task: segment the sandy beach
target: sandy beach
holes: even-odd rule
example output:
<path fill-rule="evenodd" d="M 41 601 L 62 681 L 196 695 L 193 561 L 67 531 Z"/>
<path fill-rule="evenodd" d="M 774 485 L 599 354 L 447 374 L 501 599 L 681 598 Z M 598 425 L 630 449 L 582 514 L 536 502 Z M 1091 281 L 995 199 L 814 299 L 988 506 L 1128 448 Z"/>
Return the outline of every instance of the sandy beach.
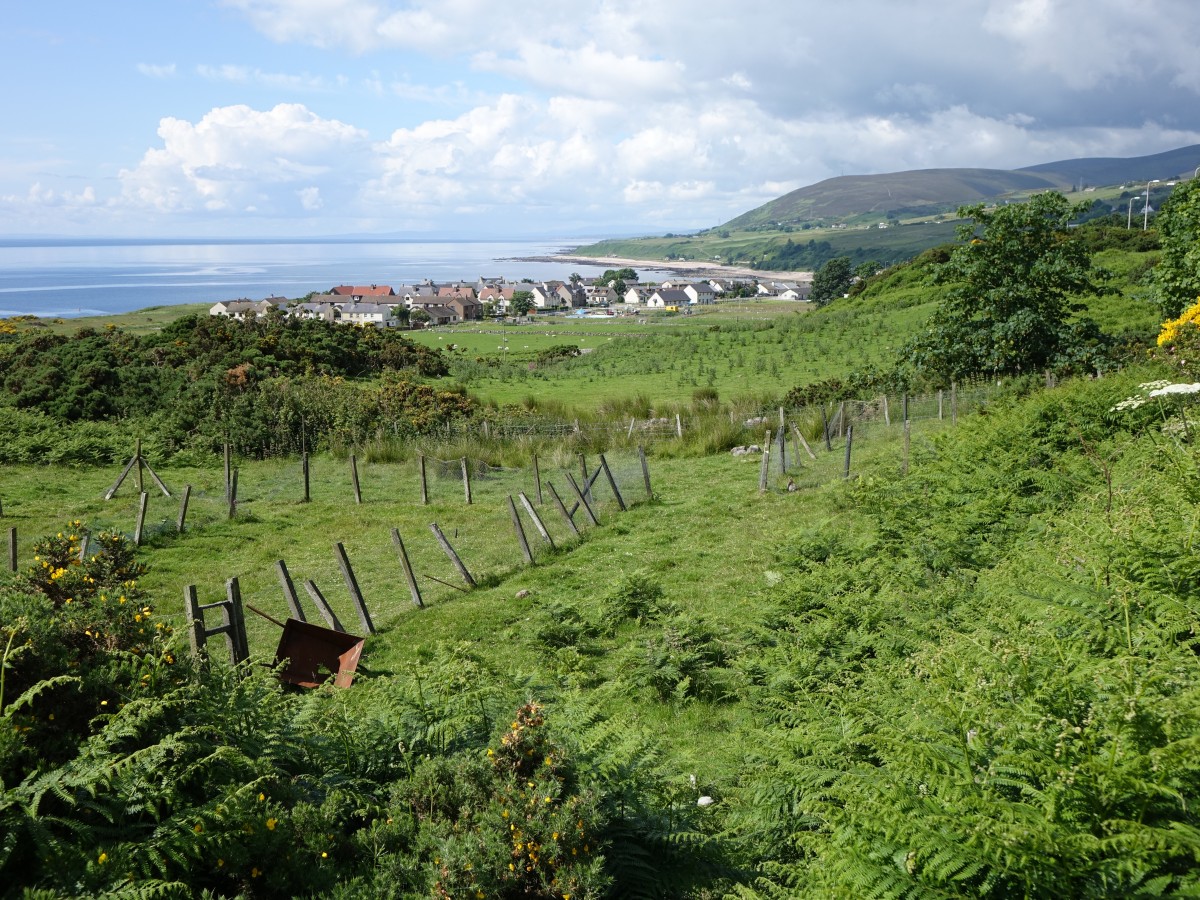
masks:
<path fill-rule="evenodd" d="M 584 265 L 601 265 L 612 268 L 632 268 L 639 271 L 645 269 L 673 271 L 684 277 L 718 277 L 797 282 L 812 281 L 813 272 L 798 271 L 772 271 L 752 269 L 747 267 L 732 266 L 698 260 L 643 260 L 618 257 L 590 257 L 562 254 L 545 257 L 529 257 L 530 261 L 545 262 L 549 261 L 574 263 Z"/>

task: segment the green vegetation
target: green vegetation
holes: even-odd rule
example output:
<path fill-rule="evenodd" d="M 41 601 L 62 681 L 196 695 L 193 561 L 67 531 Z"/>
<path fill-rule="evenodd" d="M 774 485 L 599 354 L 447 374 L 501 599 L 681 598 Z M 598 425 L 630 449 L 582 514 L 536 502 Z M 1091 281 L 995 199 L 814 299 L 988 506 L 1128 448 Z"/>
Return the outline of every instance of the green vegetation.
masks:
<path fill-rule="evenodd" d="M 1193 179 L 1187 183 L 1177 186 L 1156 217 L 1156 226 L 1161 236 L 1163 253 L 1154 273 L 1156 291 L 1164 315 L 1171 317 L 1177 315 L 1200 295 L 1200 181 Z"/>
<path fill-rule="evenodd" d="M 1033 897 L 1190 896 L 1200 892 L 1199 639 L 1196 632 L 1200 302 L 1160 328 L 1150 280 L 1157 253 L 1083 227 L 1059 234 L 1059 197 L 981 216 L 980 244 L 930 250 L 905 266 L 861 268 L 849 293 L 818 309 L 750 303 L 634 320 L 436 329 L 393 344 L 364 333 L 179 321 L 156 335 L 6 336 L 2 513 L 21 533 L 20 572 L 0 574 L 0 880 L 26 896 L 395 897 Z M 820 404 L 897 390 L 899 348 L 939 309 L 962 309 L 967 294 L 999 324 L 1001 298 L 1024 297 L 1058 332 L 1080 301 L 1113 338 L 1101 378 L 1073 378 L 1066 362 L 1053 389 L 1028 360 L 997 386 L 987 361 L 958 370 L 990 383 L 982 409 L 939 417 L 931 400 L 902 429 L 897 404 L 854 426 L 852 478 L 842 437 L 825 450 Z M 273 677 L 277 625 L 252 614 L 249 666 L 197 665 L 186 651 L 180 589 L 190 583 L 209 601 L 236 575 L 245 601 L 271 617 L 285 616 L 274 561 L 321 586 L 343 622 L 355 621 L 330 544 L 345 545 L 376 625 L 352 687 L 297 691 Z M 535 493 L 529 457 L 538 454 L 542 479 L 561 487 L 603 450 L 630 507 L 623 513 L 602 477 L 592 490 L 601 523 L 576 534 L 549 502 L 542 506 L 553 547 L 530 530 L 535 565 L 522 565 L 506 500 Z M 144 451 L 171 487 L 193 486 L 187 529 L 175 532 L 176 501 L 153 497 L 142 548 L 127 541 L 138 503 L 132 475 L 114 501 L 101 500 L 139 429 L 177 420 L 204 399 L 226 414 L 199 415 L 182 444 L 142 433 Z M 758 457 L 724 452 L 763 439 L 781 402 L 816 453 L 772 462 L 760 493 Z M 230 519 L 215 444 L 237 426 L 238 514 Z M 428 530 L 437 521 L 480 584 L 466 592 Z M 411 605 L 388 532 L 402 532 L 426 606 Z M 310 502 L 302 502 L 297 439 L 314 451 Z M 678 411 L 687 425 L 682 438 L 640 430 Z M 1087 261 L 1110 272 L 1099 296 L 1085 295 Z M 354 503 L 345 451 L 357 453 L 364 503 Z M 635 445 L 647 443 L 654 496 L 645 495 Z M 421 506 L 415 452 L 425 455 L 431 503 Z M 471 460 L 473 503 L 464 503 L 459 459 Z M 160 409 L 127 372 L 139 373 L 170 409 Z M 559 437 L 519 431 L 560 426 Z"/>

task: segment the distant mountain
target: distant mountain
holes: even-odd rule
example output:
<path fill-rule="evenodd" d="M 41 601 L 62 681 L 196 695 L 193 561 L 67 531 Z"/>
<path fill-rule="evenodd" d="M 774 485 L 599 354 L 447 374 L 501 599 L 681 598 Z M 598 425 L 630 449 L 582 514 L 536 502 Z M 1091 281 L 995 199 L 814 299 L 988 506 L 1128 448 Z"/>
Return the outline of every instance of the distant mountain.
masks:
<path fill-rule="evenodd" d="M 1135 158 L 1086 158 L 1057 161 L 1013 170 L 962 168 L 925 169 L 885 174 L 834 177 L 789 193 L 727 222 L 720 228 L 743 229 L 775 225 L 813 225 L 858 224 L 875 220 L 898 219 L 952 213 L 961 205 L 1026 195 L 1043 190 L 1068 191 L 1079 188 L 1191 177 L 1200 162 L 1200 144 Z"/>

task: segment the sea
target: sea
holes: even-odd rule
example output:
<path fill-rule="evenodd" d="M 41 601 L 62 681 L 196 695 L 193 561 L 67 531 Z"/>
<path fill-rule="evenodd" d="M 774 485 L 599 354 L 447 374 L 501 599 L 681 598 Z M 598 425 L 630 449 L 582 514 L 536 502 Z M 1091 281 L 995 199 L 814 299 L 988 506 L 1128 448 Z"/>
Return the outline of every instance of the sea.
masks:
<path fill-rule="evenodd" d="M 31 315 L 43 318 L 65 318 L 130 312 L 157 306 L 280 296 L 295 298 L 341 284 L 412 284 L 427 279 L 437 283 L 483 278 L 565 280 L 574 272 L 586 277 L 600 274 L 609 267 L 548 259 L 589 241 L 431 241 L 364 239 L 286 240 L 0 238 L 0 317 Z"/>

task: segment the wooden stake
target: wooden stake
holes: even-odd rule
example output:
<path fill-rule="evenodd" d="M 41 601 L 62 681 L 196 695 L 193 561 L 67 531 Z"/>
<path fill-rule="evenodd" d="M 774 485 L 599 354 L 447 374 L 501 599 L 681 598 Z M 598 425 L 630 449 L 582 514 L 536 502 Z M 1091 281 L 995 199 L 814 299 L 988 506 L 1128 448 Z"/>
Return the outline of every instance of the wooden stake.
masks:
<path fill-rule="evenodd" d="M 803 435 L 795 424 L 793 423 L 791 427 L 795 436 L 800 444 L 813 461 L 817 459 Z"/>
<path fill-rule="evenodd" d="M 231 479 L 229 484 L 228 503 L 228 516 L 231 520 L 236 516 L 238 479 L 239 470 L 235 467 L 232 471 Z"/>
<path fill-rule="evenodd" d="M 882 397 L 882 405 L 885 423 L 885 425 L 890 426 L 890 414 L 888 401 L 886 393 Z"/>
<path fill-rule="evenodd" d="M 542 490 L 542 483 L 540 477 L 540 469 L 537 454 L 533 454 L 532 460 L 533 464 L 533 472 L 535 483 L 535 487 L 538 504 L 543 506 L 544 500 Z"/>
<path fill-rule="evenodd" d="M 518 496 L 533 522 L 535 527 L 545 542 L 553 549 L 556 547 L 548 531 L 532 503 L 528 499 L 524 492 L 519 492 Z"/>
<path fill-rule="evenodd" d="M 146 470 L 150 475 L 152 479 L 167 498 L 172 496 L 170 492 L 164 483 L 147 462 L 143 460 L 143 464 Z"/>
<path fill-rule="evenodd" d="M 786 475 L 787 467 L 786 458 L 785 427 L 782 422 L 778 427 L 776 441 L 779 448 L 779 462 L 781 475 Z"/>
<path fill-rule="evenodd" d="M 853 426 L 849 425 L 847 428 L 845 449 L 844 458 L 844 478 L 848 478 L 850 474 L 852 444 L 853 438 Z"/>
<path fill-rule="evenodd" d="M 137 456 L 130 459 L 116 481 L 104 496 L 105 501 L 111 500 L 137 461 Z"/>
<path fill-rule="evenodd" d="M 566 508 L 564 503 L 551 482 L 547 482 L 546 485 L 550 492 L 555 505 L 575 535 L 579 535 L 580 531 L 574 522 L 573 518 Z"/>
<path fill-rule="evenodd" d="M 301 463 L 303 484 L 303 502 L 307 503 L 310 502 L 310 466 L 308 453 L 306 451 L 302 453 Z"/>
<path fill-rule="evenodd" d="M 239 581 L 236 577 L 227 580 L 227 603 L 221 609 L 224 624 L 230 629 L 226 636 L 227 644 L 230 648 L 231 656 L 235 665 L 248 659 L 249 653 Z"/>
<path fill-rule="evenodd" d="M 635 425 L 636 420 L 635 417 L 631 417 L 629 426 L 627 434 L 627 440 L 631 438 Z"/>
<path fill-rule="evenodd" d="M 847 425 L 845 411 L 845 401 L 840 401 L 837 418 L 839 429 L 839 436 L 844 437 L 847 430 Z"/>
<path fill-rule="evenodd" d="M 476 582 L 448 541 L 437 523 L 431 523 L 430 528 L 443 550 L 451 560 L 468 586 L 472 588 L 476 587 Z"/>
<path fill-rule="evenodd" d="M 511 519 L 517 538 L 520 548 L 527 564 L 533 565 L 533 557 L 517 510 L 511 495 L 507 496 L 507 503 Z"/>
<path fill-rule="evenodd" d="M 143 463 L 141 449 L 141 438 L 136 439 L 135 459 L 137 463 L 137 486 L 139 495 L 144 494 L 143 473 Z"/>
<path fill-rule="evenodd" d="M 644 449 L 644 446 L 639 444 L 638 449 L 638 453 L 643 475 L 645 491 L 648 499 L 653 499 L 653 493 L 647 459 Z"/>
<path fill-rule="evenodd" d="M 601 468 L 604 473 L 621 511 L 626 511 L 627 507 L 620 492 L 617 484 L 612 474 L 609 466 L 603 454 L 600 454 L 600 458 Z"/>
<path fill-rule="evenodd" d="M 466 457 L 462 457 L 460 461 L 461 466 L 463 483 L 464 489 L 465 501 L 467 505 L 472 505 L 472 496 L 470 479 L 468 461 Z"/>
<path fill-rule="evenodd" d="M 566 476 L 571 487 L 576 496 L 579 505 L 581 505 L 590 520 L 594 526 L 598 526 L 600 523 L 593 510 L 571 473 L 567 472 Z"/>
<path fill-rule="evenodd" d="M 944 390 L 938 390 L 938 420 L 944 420 L 944 415 L 943 411 L 944 407 L 943 401 L 944 397 Z"/>
<path fill-rule="evenodd" d="M 823 430 L 824 440 L 827 452 L 831 452 L 832 449 L 830 437 L 830 424 L 824 403 L 822 403 L 821 409 L 823 424 Z"/>
<path fill-rule="evenodd" d="M 9 571 L 16 573 L 18 568 L 17 564 L 18 548 L 18 536 L 17 529 L 15 526 L 8 529 L 8 557 Z"/>
<path fill-rule="evenodd" d="M 414 605 L 420 608 L 424 607 L 419 587 L 398 529 L 392 527 L 391 532 L 392 541 L 400 560 Z"/>
<path fill-rule="evenodd" d="M 363 630 L 367 634 L 375 634 L 376 632 L 360 588 L 343 545 L 337 541 L 333 546 L 334 552 L 345 583 L 349 592 Z"/>
<path fill-rule="evenodd" d="M 139 499 L 139 505 L 133 541 L 135 546 L 140 546 L 143 534 L 144 522 L 148 504 L 148 494 L 142 490 Z"/>
<path fill-rule="evenodd" d="M 191 488 L 191 484 L 186 484 L 181 498 L 179 512 L 177 518 L 177 533 L 182 533 L 184 530 L 187 511 L 190 498 Z"/>
<path fill-rule="evenodd" d="M 304 588 L 314 603 L 323 619 L 332 630 L 345 633 L 345 629 L 313 580 L 309 579 L 304 581 Z"/>
<path fill-rule="evenodd" d="M 352 482 L 353 489 L 356 505 L 362 505 L 362 500 L 356 457 L 356 454 L 351 454 L 350 459 Z"/>
<path fill-rule="evenodd" d="M 904 475 L 907 475 L 909 470 L 910 448 L 910 440 L 911 424 L 909 420 L 905 419 L 903 425 L 904 432 L 903 437 L 903 458 L 902 471 Z"/>
<path fill-rule="evenodd" d="M 683 428 L 680 415 L 678 412 L 676 415 L 676 431 L 678 439 L 682 439 L 683 435 Z"/>
<path fill-rule="evenodd" d="M 760 493 L 765 493 L 767 489 L 770 452 L 769 442 L 765 442 L 761 462 L 760 468 L 759 489 Z"/>
<path fill-rule="evenodd" d="M 428 505 L 428 496 L 426 472 L 426 461 L 424 455 L 419 455 L 418 458 L 421 493 L 421 499 L 422 505 Z"/>
<path fill-rule="evenodd" d="M 281 559 L 276 561 L 276 570 L 290 613 L 291 617 L 303 622 L 307 622 L 292 579 L 284 561 Z"/>

